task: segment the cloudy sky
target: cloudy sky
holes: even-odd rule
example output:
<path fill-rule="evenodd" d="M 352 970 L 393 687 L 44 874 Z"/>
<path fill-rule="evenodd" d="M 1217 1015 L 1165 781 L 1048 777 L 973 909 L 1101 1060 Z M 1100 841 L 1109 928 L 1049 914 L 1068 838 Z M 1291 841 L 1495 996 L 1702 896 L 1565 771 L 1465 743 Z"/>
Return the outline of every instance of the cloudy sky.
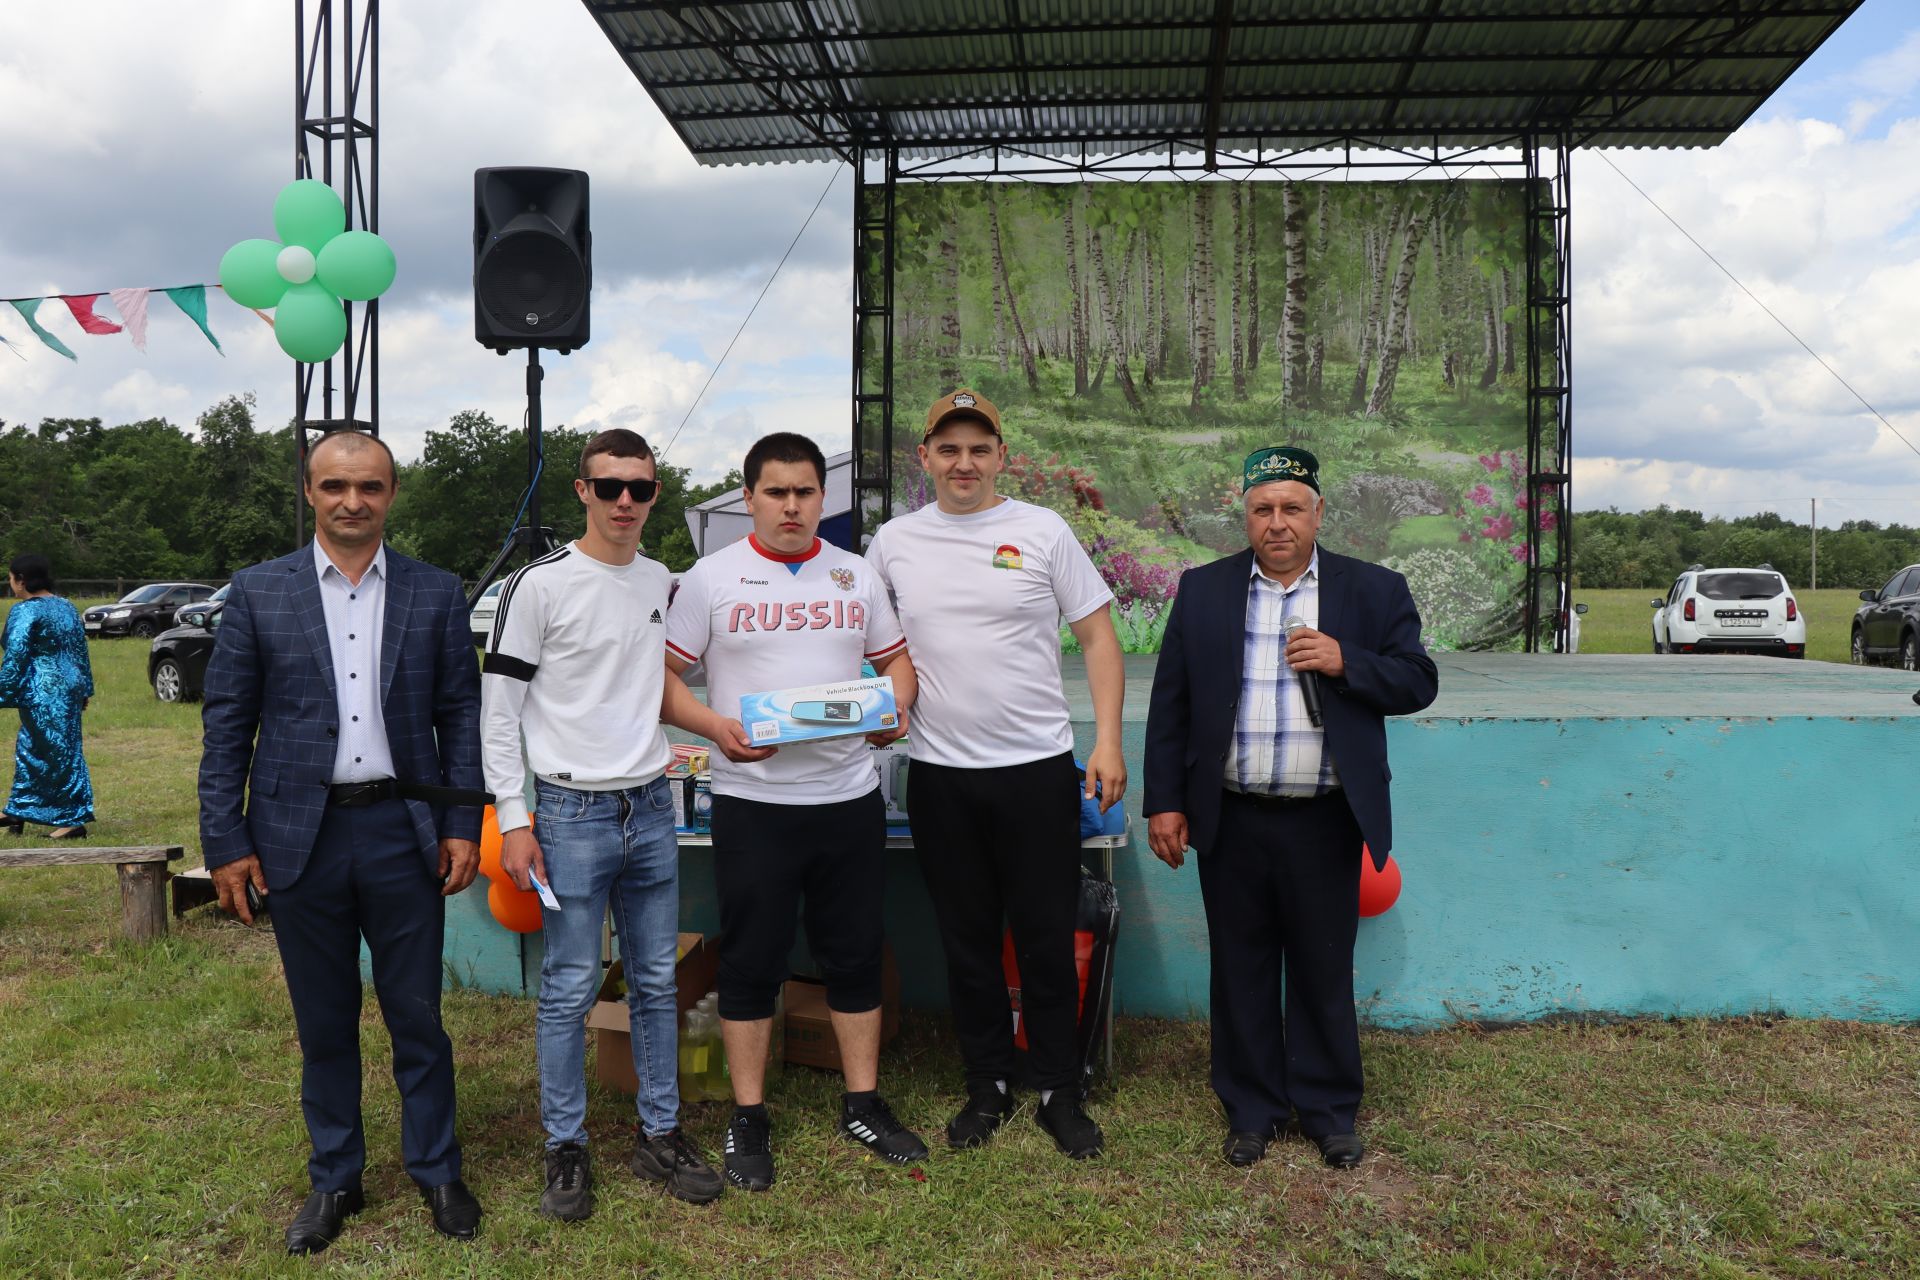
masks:
<path fill-rule="evenodd" d="M 1920 8 L 1905 0 L 1870 0 L 1729 144 L 1711 151 L 1585 154 L 1575 162 L 1575 497 L 1578 507 L 1684 505 L 1726 515 L 1771 508 L 1801 520 L 1814 496 L 1822 519 L 1920 520 L 1920 454 L 1882 425 L 1626 182 L 1636 181 L 1915 444 L 1920 437 Z M 471 170 L 484 165 L 538 164 L 587 169 L 594 179 L 595 289 L 592 344 L 548 365 L 546 421 L 577 426 L 632 425 L 660 443 L 673 435 L 768 274 L 829 182 L 825 203 L 669 456 L 716 479 L 759 433 L 792 427 L 830 443 L 847 439 L 851 175 L 825 165 L 703 169 L 690 159 L 577 0 L 406 0 L 383 13 L 381 226 L 402 267 L 382 314 L 382 433 L 405 458 L 456 409 L 479 408 L 512 422 L 522 411 L 522 360 L 489 354 L 471 338 Z M 0 191 L 0 297 L 209 281 L 223 249 L 248 236 L 271 236 L 271 196 L 289 175 L 291 4 L 265 0 L 156 4 L 148 0 L 9 0 L 0 7 Z M 7 308 L 0 332 L 25 359 L 0 351 L 0 421 L 96 415 L 111 423 L 160 414 L 184 425 L 226 393 L 255 391 L 268 424 L 291 413 L 291 369 L 263 323 L 216 294 L 210 304 L 224 359 L 157 296 L 145 356 L 121 338 L 86 338 L 61 311 L 42 316 L 82 357 L 76 365 L 45 351 Z"/>

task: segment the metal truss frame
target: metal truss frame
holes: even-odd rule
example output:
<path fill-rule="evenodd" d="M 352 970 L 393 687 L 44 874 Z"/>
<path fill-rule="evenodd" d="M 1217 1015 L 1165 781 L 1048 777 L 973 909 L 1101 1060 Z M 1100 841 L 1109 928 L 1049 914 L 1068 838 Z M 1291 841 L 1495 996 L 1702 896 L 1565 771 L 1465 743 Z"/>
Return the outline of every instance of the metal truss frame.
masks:
<path fill-rule="evenodd" d="M 1250 181 L 1268 174 L 1295 181 L 1355 174 L 1376 181 L 1394 176 L 1434 178 L 1504 177 L 1526 180 L 1527 258 L 1527 373 L 1529 538 L 1523 633 L 1526 650 L 1565 651 L 1571 546 L 1568 516 L 1571 370 L 1570 179 L 1571 138 L 1527 132 L 1463 144 L 1432 143 L 1415 147 L 1389 140 L 1346 135 L 1247 149 L 1216 147 L 1210 155 L 1204 138 L 1169 138 L 1100 152 L 1089 142 L 1073 155 L 1061 155 L 1008 141 L 957 149 L 936 158 L 904 160 L 897 146 L 854 151 L 854 319 L 852 360 L 854 535 L 856 546 L 892 514 L 894 445 L 894 252 L 896 192 L 900 184 L 963 181 Z"/>
<path fill-rule="evenodd" d="M 317 179 L 339 190 L 346 208 L 346 228 L 379 231 L 379 0 L 294 0 L 294 177 Z M 306 539 L 306 513 L 302 481 L 311 433 L 348 429 L 379 435 L 379 300 L 346 304 L 348 336 L 339 354 L 320 364 L 294 363 L 295 545 Z M 315 381 L 319 381 L 319 413 L 314 412 Z"/>

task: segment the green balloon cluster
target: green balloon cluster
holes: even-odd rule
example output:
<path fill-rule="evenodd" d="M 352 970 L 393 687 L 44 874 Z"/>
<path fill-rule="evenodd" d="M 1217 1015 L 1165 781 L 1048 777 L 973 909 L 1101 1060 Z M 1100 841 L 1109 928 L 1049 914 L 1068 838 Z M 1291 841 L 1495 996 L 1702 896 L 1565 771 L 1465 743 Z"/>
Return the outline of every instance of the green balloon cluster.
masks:
<path fill-rule="evenodd" d="M 282 188 L 274 203 L 274 227 L 281 240 L 249 239 L 232 246 L 220 260 L 219 282 L 232 299 L 254 309 L 275 308 L 274 325 L 280 348 L 297 361 L 315 363 L 330 359 L 346 341 L 347 323 L 341 300 L 369 301 L 390 287 L 396 272 L 396 258 L 387 243 L 371 231 L 345 231 L 345 210 L 338 195 L 323 182 L 304 178 Z"/>

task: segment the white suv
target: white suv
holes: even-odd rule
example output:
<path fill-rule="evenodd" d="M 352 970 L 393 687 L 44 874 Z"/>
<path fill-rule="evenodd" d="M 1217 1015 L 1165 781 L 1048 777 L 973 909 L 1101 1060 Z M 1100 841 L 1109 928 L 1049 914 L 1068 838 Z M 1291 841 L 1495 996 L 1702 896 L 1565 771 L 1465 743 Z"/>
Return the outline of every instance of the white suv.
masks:
<path fill-rule="evenodd" d="M 1666 598 L 1653 598 L 1652 643 L 1654 653 L 1750 653 L 1805 658 L 1806 622 L 1783 576 L 1766 563 L 1754 568 L 1706 568 L 1695 564 L 1677 578 Z"/>

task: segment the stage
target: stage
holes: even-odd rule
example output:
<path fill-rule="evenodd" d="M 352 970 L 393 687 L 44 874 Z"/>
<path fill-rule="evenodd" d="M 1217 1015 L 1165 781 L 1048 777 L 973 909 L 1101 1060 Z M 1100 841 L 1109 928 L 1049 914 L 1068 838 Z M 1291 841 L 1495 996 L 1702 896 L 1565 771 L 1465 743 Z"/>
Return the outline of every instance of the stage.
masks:
<path fill-rule="evenodd" d="M 1454 1021 L 1519 1021 L 1566 1015 L 1727 1015 L 1779 1011 L 1789 1015 L 1903 1020 L 1920 1017 L 1920 818 L 1903 783 L 1920 763 L 1920 675 L 1772 658 L 1612 655 L 1439 654 L 1440 697 L 1425 713 L 1389 722 L 1396 842 L 1405 887 L 1395 908 L 1361 924 L 1355 983 L 1364 1016 L 1377 1025 L 1412 1028 Z M 1192 865 L 1175 874 L 1139 848 L 1122 855 L 1118 997 L 1125 1012 L 1177 1014 L 1206 1007 L 1204 924 Z M 1130 668 L 1130 706 L 1143 721 L 1150 659 Z"/>
<path fill-rule="evenodd" d="M 1372 1024 L 1411 1029 L 1459 1020 L 1505 1022 L 1562 1016 L 1729 1015 L 1776 1011 L 1799 1017 L 1920 1019 L 1920 818 L 1902 782 L 1920 766 L 1920 675 L 1771 658 L 1440 654 L 1440 698 L 1425 713 L 1389 722 L 1397 849 L 1405 886 L 1396 907 L 1360 925 L 1355 992 Z M 1130 657 L 1124 729 L 1135 840 L 1114 859 L 1122 909 L 1115 1002 L 1121 1013 L 1202 1018 L 1209 1002 L 1206 932 L 1194 863 L 1172 872 L 1145 850 L 1139 771 L 1154 658 Z M 447 961 L 455 982 L 530 996 L 537 990 L 539 937 L 506 934 L 487 913 L 483 886 L 451 904 Z M 944 1004 L 944 967 L 916 855 L 902 850 L 890 865 L 888 920 L 909 1007 Z M 683 851 L 682 928 L 710 931 L 716 924 L 710 849 Z M 1076 733 L 1083 748 L 1092 741 L 1091 709 L 1077 657 L 1067 659 Z"/>

